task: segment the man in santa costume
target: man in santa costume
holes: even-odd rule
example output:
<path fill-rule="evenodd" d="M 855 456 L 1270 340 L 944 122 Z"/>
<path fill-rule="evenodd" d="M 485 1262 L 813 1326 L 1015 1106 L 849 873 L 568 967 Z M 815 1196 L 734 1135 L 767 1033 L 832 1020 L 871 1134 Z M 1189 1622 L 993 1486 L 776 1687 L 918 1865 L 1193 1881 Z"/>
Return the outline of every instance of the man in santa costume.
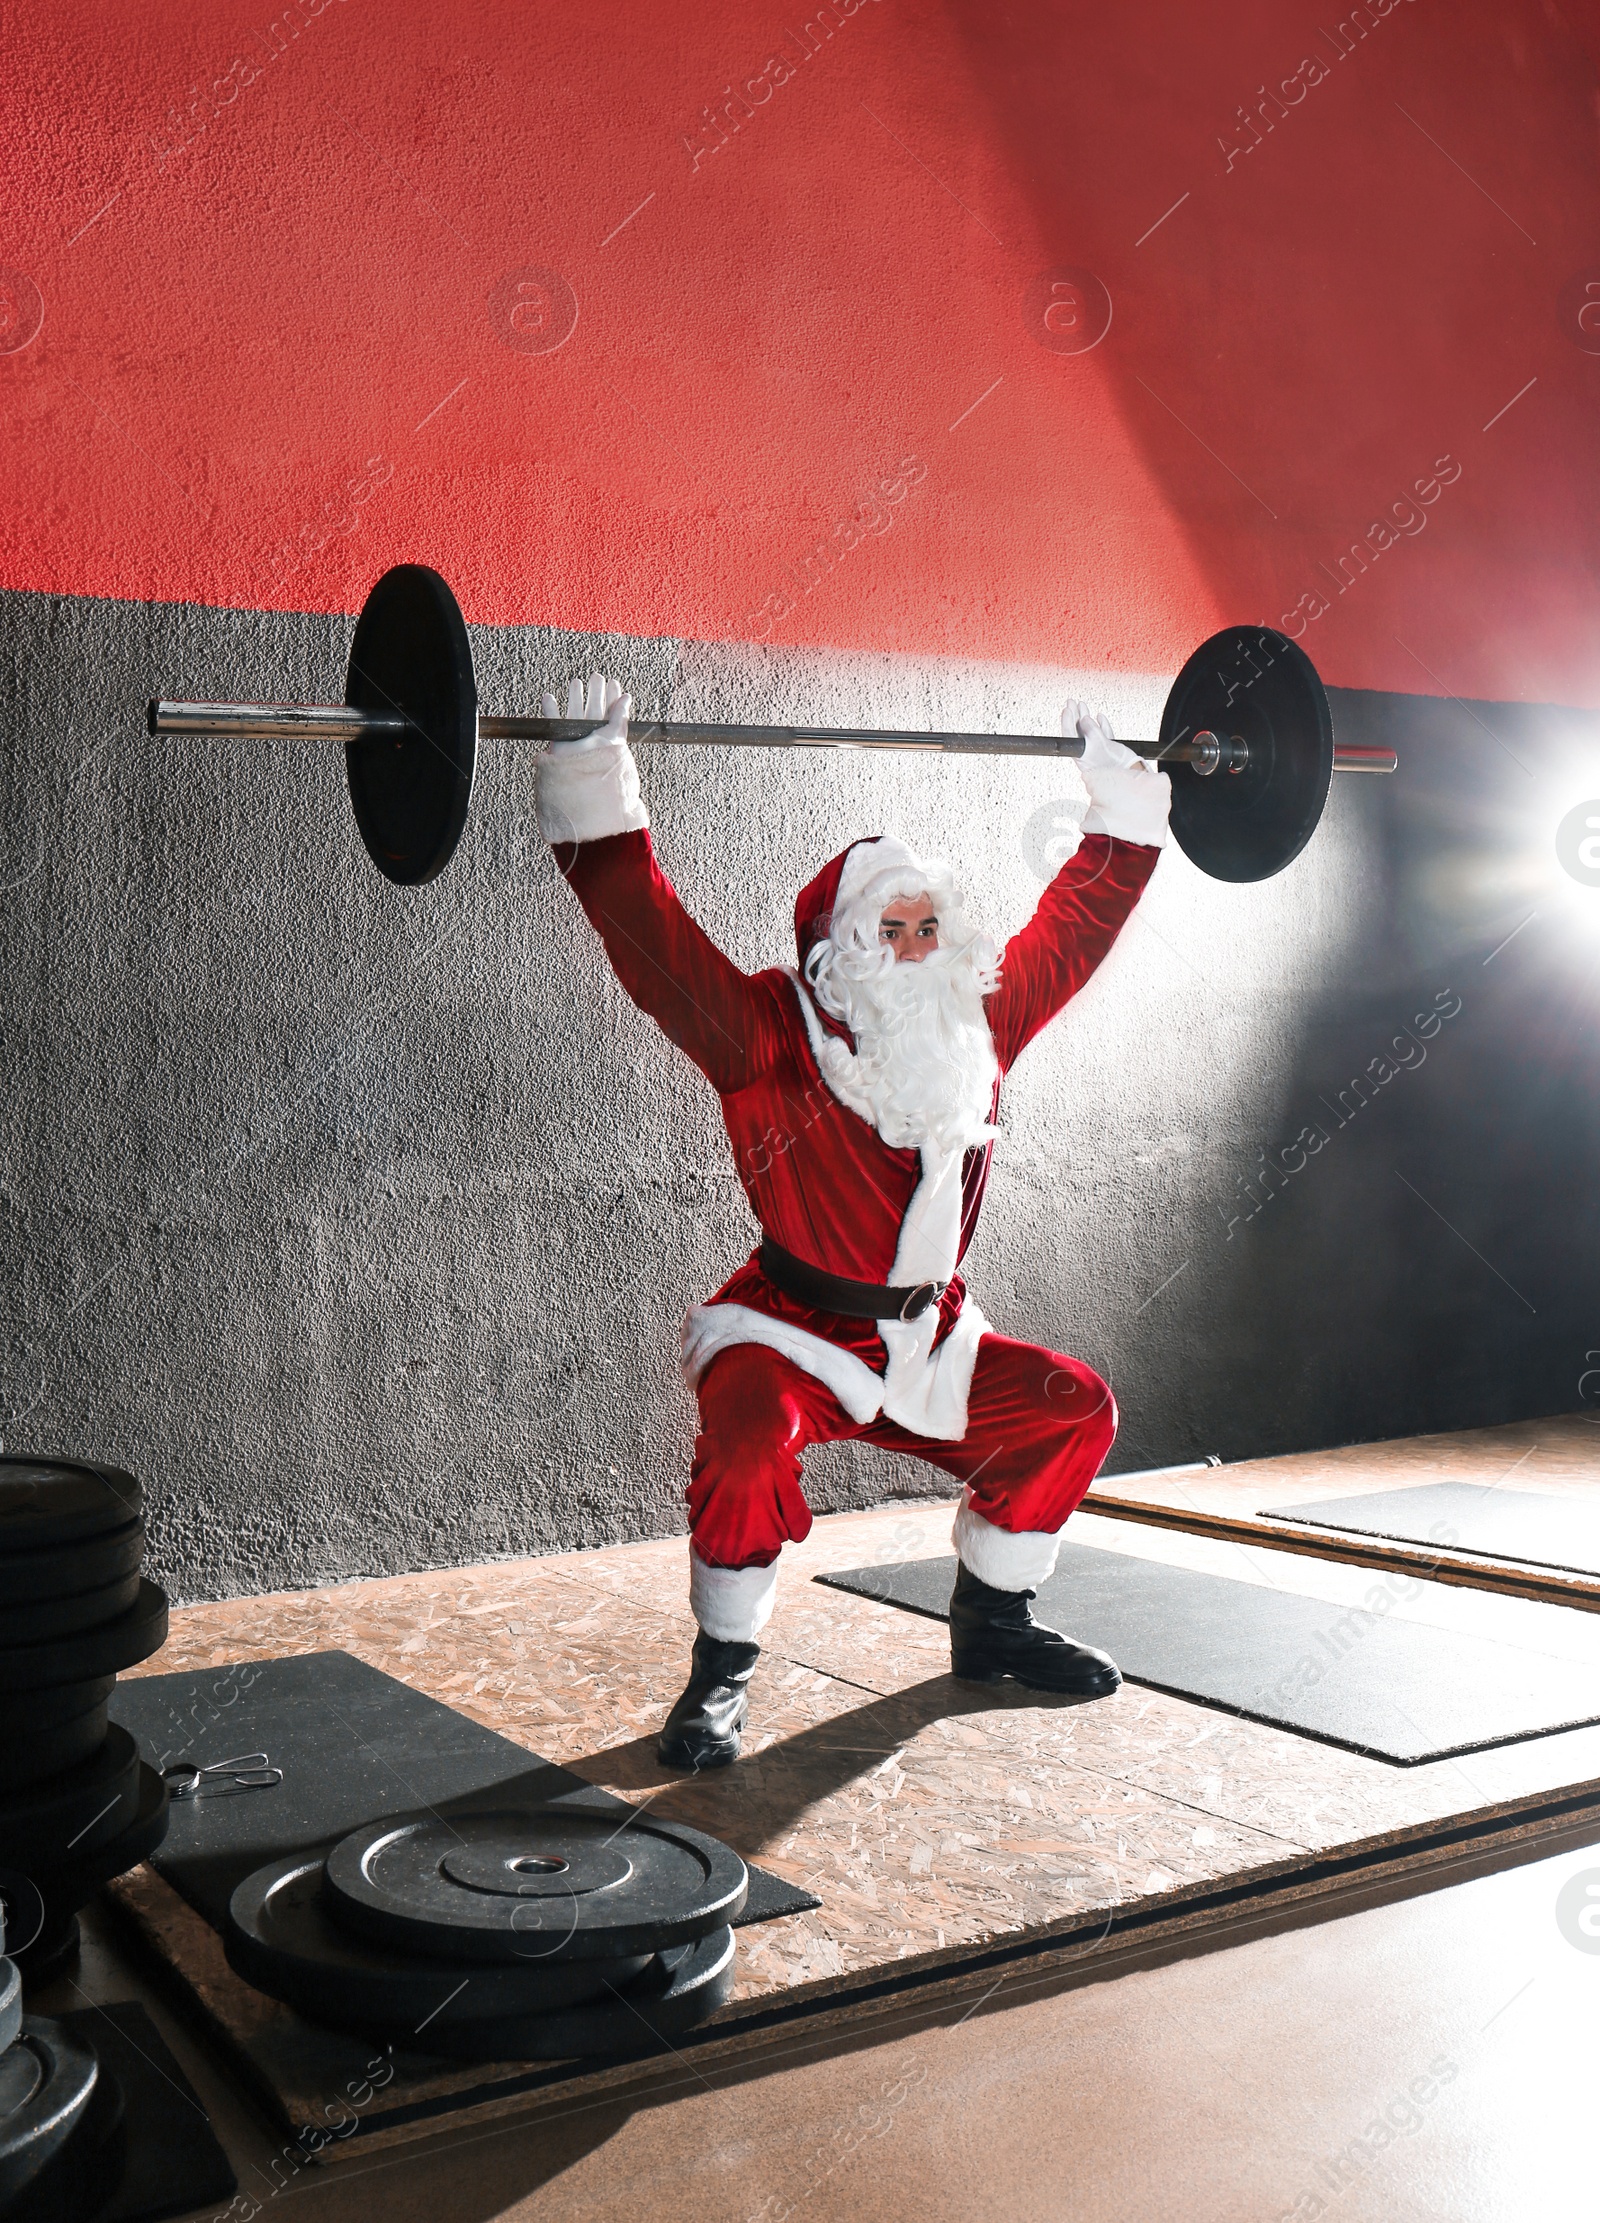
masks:
<path fill-rule="evenodd" d="M 796 908 L 797 965 L 743 974 L 688 915 L 655 860 L 626 731 L 631 700 L 599 677 L 571 686 L 566 714 L 598 721 L 583 740 L 553 745 L 537 766 L 539 823 L 627 993 L 716 1088 L 740 1179 L 763 1236 L 756 1253 L 685 1321 L 681 1363 L 701 1416 L 689 1487 L 691 1607 L 698 1625 L 689 1684 L 667 1718 L 658 1749 L 666 1765 L 701 1769 L 736 1759 L 781 1547 L 812 1527 L 799 1476 L 808 1444 L 855 1439 L 927 1459 L 964 1484 L 952 1534 L 960 1562 L 949 1611 L 955 1676 L 1098 1698 L 1120 1685 L 1113 1660 L 1034 1621 L 1030 1601 L 1055 1564 L 1061 1529 L 1102 1465 L 1117 1426 L 1110 1388 L 1082 1361 L 993 1332 L 957 1271 L 982 1205 L 1003 1074 L 1103 959 L 1153 871 L 1167 832 L 1170 781 L 1072 703 L 1061 722 L 1086 740 L 1080 767 L 1090 798 L 1081 841 L 1003 954 L 968 920 L 950 870 L 885 835 L 853 842 L 802 890 Z"/>

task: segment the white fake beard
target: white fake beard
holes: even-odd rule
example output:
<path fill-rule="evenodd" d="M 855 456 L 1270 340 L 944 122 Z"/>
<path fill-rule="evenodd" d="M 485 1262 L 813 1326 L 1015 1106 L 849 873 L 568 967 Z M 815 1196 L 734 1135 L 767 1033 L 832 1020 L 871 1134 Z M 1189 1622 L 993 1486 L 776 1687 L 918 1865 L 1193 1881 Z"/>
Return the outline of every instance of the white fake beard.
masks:
<path fill-rule="evenodd" d="M 869 1120 L 890 1147 L 968 1148 L 994 1136 L 989 1117 L 999 1070 L 983 1005 L 980 949 L 972 946 L 937 950 L 919 962 L 897 961 L 888 949 L 850 956 L 830 948 L 809 969 L 821 1006 L 849 1026 L 858 1046 L 855 1055 L 838 1037 L 827 1036 L 816 1053 L 828 1081 L 841 1100 Z"/>

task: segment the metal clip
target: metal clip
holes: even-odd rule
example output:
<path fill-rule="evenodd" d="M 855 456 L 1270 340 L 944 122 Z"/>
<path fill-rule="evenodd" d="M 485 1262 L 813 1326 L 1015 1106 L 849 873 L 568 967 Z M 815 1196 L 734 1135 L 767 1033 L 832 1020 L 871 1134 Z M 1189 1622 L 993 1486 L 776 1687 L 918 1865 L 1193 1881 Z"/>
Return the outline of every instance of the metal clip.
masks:
<path fill-rule="evenodd" d="M 180 1801 L 206 1796 L 231 1795 L 237 1792 L 274 1787 L 283 1780 L 283 1771 L 270 1763 L 265 1751 L 232 1757 L 202 1766 L 191 1763 L 174 1763 L 161 1771 L 171 1800 Z"/>

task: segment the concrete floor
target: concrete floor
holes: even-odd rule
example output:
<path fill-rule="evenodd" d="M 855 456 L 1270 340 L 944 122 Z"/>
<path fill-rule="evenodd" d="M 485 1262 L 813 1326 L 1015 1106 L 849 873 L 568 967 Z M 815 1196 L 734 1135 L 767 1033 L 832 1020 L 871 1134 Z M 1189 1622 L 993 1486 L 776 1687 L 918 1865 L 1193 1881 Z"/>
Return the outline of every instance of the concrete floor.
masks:
<path fill-rule="evenodd" d="M 1341 2223 L 1563 2223 L 1599 2209 L 1595 2095 L 1600 2074 L 1600 1936 L 1586 1940 L 1570 1903 L 1600 1878 L 1599 1844 L 1210 1953 L 1054 1993 L 1016 1976 L 976 2009 L 901 2017 L 853 2043 L 811 2035 L 742 2074 L 673 2067 L 641 2102 L 584 2104 L 510 2129 L 453 2136 L 328 2168 L 272 2169 L 282 2144 L 96 1926 L 77 1977 L 39 1996 L 37 2012 L 136 1993 L 146 1998 L 211 2111 L 248 2196 L 231 2210 L 234 2223 L 290 2206 L 309 2223 L 597 2223 L 609 2217 L 680 2223 L 968 2223 L 993 2217 L 1085 2223 L 1270 2223 L 1333 2216 Z"/>

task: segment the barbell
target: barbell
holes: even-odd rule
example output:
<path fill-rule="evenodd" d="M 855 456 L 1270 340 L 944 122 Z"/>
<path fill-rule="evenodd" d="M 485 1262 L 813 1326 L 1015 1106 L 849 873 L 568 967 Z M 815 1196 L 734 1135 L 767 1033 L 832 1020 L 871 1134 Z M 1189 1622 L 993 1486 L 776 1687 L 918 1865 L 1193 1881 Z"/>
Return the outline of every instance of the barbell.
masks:
<path fill-rule="evenodd" d="M 405 563 L 383 573 L 365 601 L 352 642 L 342 706 L 151 701 L 147 710 L 151 735 L 306 739 L 343 743 L 354 818 L 372 861 L 396 885 L 419 885 L 435 879 L 450 861 L 467 819 L 479 740 L 569 741 L 595 729 L 593 718 L 481 716 L 466 624 L 447 582 L 429 567 Z M 1126 745 L 1174 770 L 1171 821 L 1176 840 L 1199 869 L 1226 882 L 1256 882 L 1278 873 L 1304 848 L 1323 813 L 1333 772 L 1394 772 L 1397 760 L 1390 749 L 1336 744 L 1327 696 L 1312 662 L 1292 639 L 1267 627 L 1245 626 L 1219 631 L 1190 655 L 1166 699 L 1159 739 Z M 886 749 L 1055 758 L 1082 756 L 1082 738 L 665 722 L 635 717 L 629 735 L 638 744 Z"/>

